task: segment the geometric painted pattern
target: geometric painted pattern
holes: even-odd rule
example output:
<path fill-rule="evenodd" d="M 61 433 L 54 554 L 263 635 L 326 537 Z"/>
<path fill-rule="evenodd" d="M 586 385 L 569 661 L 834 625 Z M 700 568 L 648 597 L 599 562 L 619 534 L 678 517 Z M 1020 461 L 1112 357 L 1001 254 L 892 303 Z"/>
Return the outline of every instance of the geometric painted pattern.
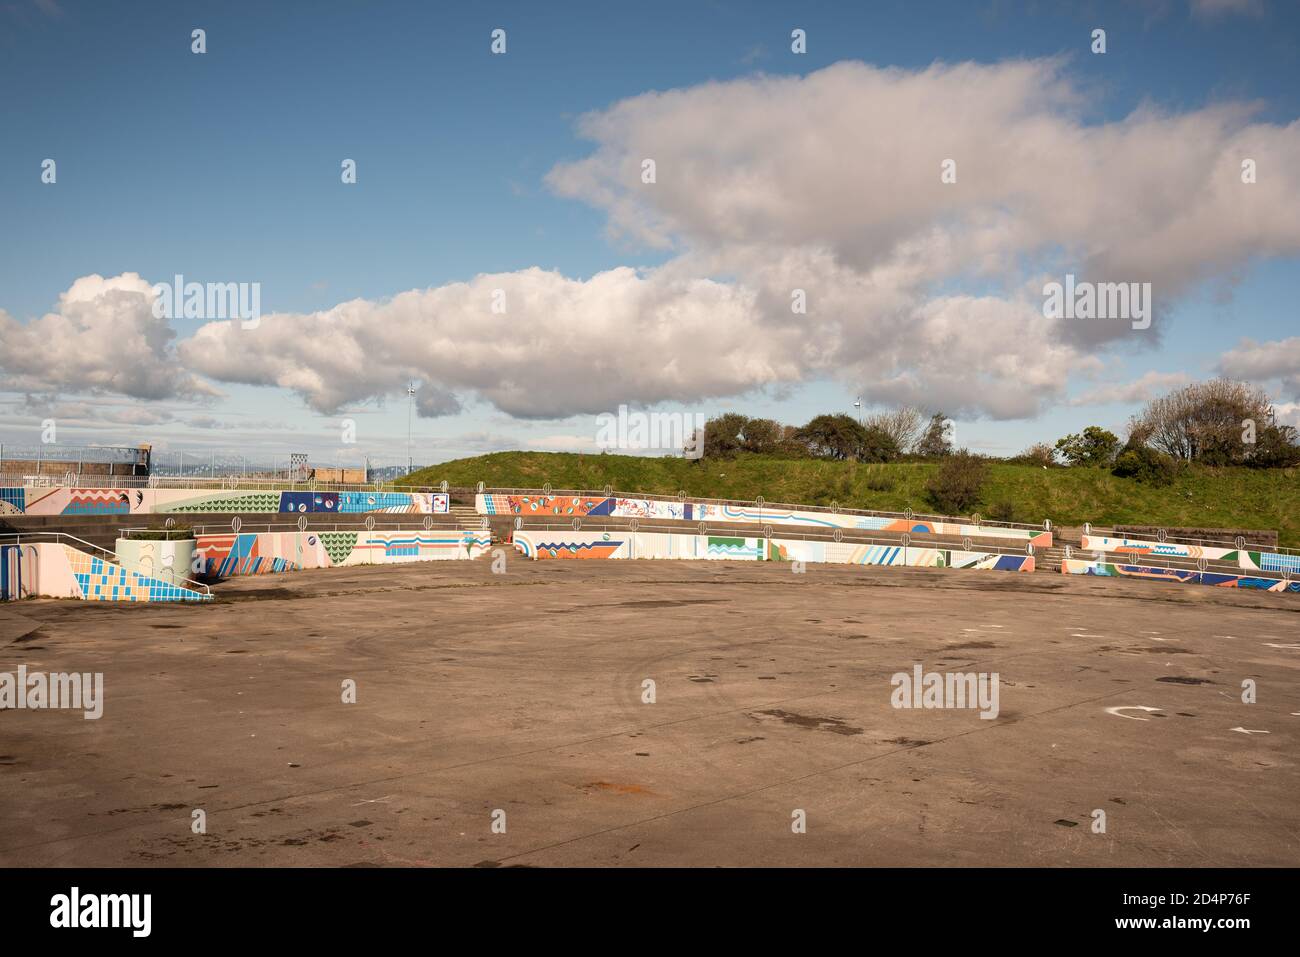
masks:
<path fill-rule="evenodd" d="M 23 514 L 25 502 L 25 487 L 0 487 L 0 514 Z"/>
<path fill-rule="evenodd" d="M 547 532 L 520 530 L 513 532 L 512 543 L 525 557 L 535 559 L 643 559 L 800 561 L 847 564 L 978 569 L 1031 572 L 1036 568 L 1033 555 L 867 544 L 725 536 L 657 532 L 601 531 Z"/>
<path fill-rule="evenodd" d="M 84 599 L 95 601 L 165 602 L 176 601 L 199 601 L 211 599 L 210 595 L 163 580 L 147 576 L 65 545 L 68 561 Z"/>
<path fill-rule="evenodd" d="M 572 496 L 537 494 L 480 493 L 476 495 L 476 510 L 479 514 L 574 518 L 587 517 L 610 517 L 813 526 L 832 529 L 836 528 L 1013 540 L 1018 544 L 1032 544 L 1038 547 L 1051 547 L 1053 540 L 1052 531 L 991 525 L 978 525 L 852 513 L 819 512 L 726 504 L 683 502 L 669 499 L 623 498 L 612 496 Z"/>
<path fill-rule="evenodd" d="M 1197 584 L 1219 587 L 1257 589 L 1278 592 L 1300 593 L 1300 581 L 1296 581 L 1186 569 L 1111 563 L 1088 560 L 1066 559 L 1061 562 L 1061 573 L 1066 574 L 1079 574 L 1106 577 L 1137 578 L 1179 584 Z"/>
<path fill-rule="evenodd" d="M 322 532 L 319 537 L 332 564 L 341 565 L 351 553 L 357 542 L 358 532 Z"/>

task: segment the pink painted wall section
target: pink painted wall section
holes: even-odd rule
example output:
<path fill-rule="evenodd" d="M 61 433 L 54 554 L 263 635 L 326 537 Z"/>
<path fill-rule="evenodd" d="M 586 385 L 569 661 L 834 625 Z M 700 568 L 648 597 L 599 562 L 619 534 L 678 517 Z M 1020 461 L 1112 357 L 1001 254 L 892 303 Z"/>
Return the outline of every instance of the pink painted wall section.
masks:
<path fill-rule="evenodd" d="M 1051 547 L 1054 535 L 1048 530 L 982 525 L 835 512 L 686 502 L 664 499 L 489 493 L 481 493 L 476 496 L 476 513 L 487 515 L 511 515 L 535 519 L 603 517 L 808 526 L 821 528 L 920 534 L 1007 540 L 1018 544 L 1032 544 L 1037 548 Z"/>
<path fill-rule="evenodd" d="M 460 529 L 393 531 L 361 531 L 229 533 L 197 536 L 195 574 L 223 578 L 237 575 L 270 574 L 316 568 L 445 560 L 472 560 L 484 554 L 491 545 L 490 531 Z"/>
<path fill-rule="evenodd" d="M 68 598 L 96 601 L 167 602 L 207 600 L 209 596 L 199 591 L 150 576 L 65 544 L 44 542 L 2 547 L 5 570 L 2 577 L 8 580 L 15 567 L 19 576 L 12 593 L 5 587 L 5 599 L 33 597 Z M 16 560 L 9 554 L 12 547 L 17 553 Z"/>
<path fill-rule="evenodd" d="M 371 513 L 448 514 L 450 509 L 449 496 L 443 493 L 418 493 L 377 491 L 355 492 L 321 492 L 306 490 L 174 489 L 116 489 L 61 487 L 30 487 L 0 488 L 0 511 L 12 514 L 49 515 L 96 515 L 197 513 L 356 514 Z"/>
<path fill-rule="evenodd" d="M 997 570 L 1031 572 L 1036 569 L 1033 555 L 906 546 L 748 537 L 609 530 L 552 531 L 516 530 L 511 537 L 515 548 L 527 558 L 540 560 L 661 559 L 703 560 L 792 561 L 824 563 Z"/>

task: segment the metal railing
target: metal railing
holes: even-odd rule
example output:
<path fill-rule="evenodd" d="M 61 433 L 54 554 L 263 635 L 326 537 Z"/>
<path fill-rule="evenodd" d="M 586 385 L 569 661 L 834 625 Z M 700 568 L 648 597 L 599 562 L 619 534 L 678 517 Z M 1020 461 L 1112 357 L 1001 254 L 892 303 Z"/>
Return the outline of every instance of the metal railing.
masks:
<path fill-rule="evenodd" d="M 893 538 L 849 529 L 830 529 L 807 532 L 778 532 L 768 526 L 761 535 L 738 534 L 733 522 L 720 527 L 701 522 L 694 526 L 643 524 L 637 519 L 627 519 L 621 524 L 605 524 L 589 527 L 571 522 L 523 521 L 522 526 L 514 530 L 529 532 L 544 531 L 587 532 L 603 531 L 755 538 L 765 541 L 773 539 L 827 542 L 855 545 L 875 545 L 922 550 L 955 550 L 1015 556 L 1035 555 L 1036 551 L 1032 543 L 1019 548 L 996 545 L 977 545 L 965 537 L 959 539 L 927 533 L 921 542 L 913 541 L 912 533 L 902 532 Z"/>
<path fill-rule="evenodd" d="M 391 522 L 368 524 L 364 521 L 353 523 L 338 522 L 308 523 L 305 528 L 295 523 L 250 523 L 242 522 L 236 527 L 230 523 L 218 525 L 208 523 L 191 526 L 191 532 L 196 535 L 259 533 L 334 532 L 367 531 L 384 532 L 469 530 L 455 522 L 444 520 L 440 522 L 436 521 L 415 523 Z M 125 529 L 123 534 L 135 531 L 154 531 L 158 529 Z"/>
<path fill-rule="evenodd" d="M 295 480 L 289 477 L 251 477 L 231 476 L 216 478 L 112 475 L 100 474 L 82 474 L 69 471 L 62 474 L 42 474 L 38 475 L 17 473 L 0 474 L 0 487 L 18 487 L 25 486 L 44 487 L 189 489 L 200 491 L 263 491 L 272 490 L 370 493 L 375 492 L 401 492 L 431 494 L 443 492 L 442 487 L 398 485 L 387 481 L 364 483 L 335 483 L 313 480 Z"/>
<path fill-rule="evenodd" d="M 62 543 L 66 540 L 79 550 L 150 579 L 177 584 L 211 597 L 210 587 L 206 584 L 171 573 L 166 577 L 161 576 L 156 568 L 149 566 L 124 562 L 113 552 L 73 535 L 63 532 L 27 532 L 12 534 L 0 534 L 0 545 L 22 545 L 25 540 L 38 539 L 42 543 Z"/>
<path fill-rule="evenodd" d="M 1140 551 L 1135 548 L 1120 545 L 1108 549 L 1066 547 L 1065 557 L 1076 560 L 1120 562 L 1126 564 L 1170 570 L 1196 571 L 1284 581 L 1300 579 L 1300 569 L 1285 568 L 1276 570 L 1244 567 L 1238 562 L 1231 562 L 1218 558 L 1173 555 Z M 1259 543 L 1251 543 L 1238 536 L 1236 542 L 1208 539 L 1162 535 L 1164 529 L 1159 529 L 1154 537 L 1148 537 L 1085 525 L 1082 533 L 1086 536 L 1194 547 L 1257 552 L 1267 555 L 1277 555 L 1300 567 L 1300 551 Z"/>
<path fill-rule="evenodd" d="M 698 504 L 741 507 L 761 510 L 819 512 L 830 514 L 845 514 L 896 519 L 965 524 L 1022 530 L 1041 531 L 1052 530 L 1050 519 L 1039 524 L 987 521 L 977 514 L 967 517 L 912 512 L 911 508 L 903 512 L 896 512 L 844 507 L 835 502 L 826 506 L 768 502 L 764 499 L 740 500 L 700 497 L 680 492 L 675 496 L 653 493 L 623 492 L 607 487 L 601 490 L 575 489 L 484 487 L 479 494 L 528 495 L 566 497 L 618 498 L 684 504 Z"/>

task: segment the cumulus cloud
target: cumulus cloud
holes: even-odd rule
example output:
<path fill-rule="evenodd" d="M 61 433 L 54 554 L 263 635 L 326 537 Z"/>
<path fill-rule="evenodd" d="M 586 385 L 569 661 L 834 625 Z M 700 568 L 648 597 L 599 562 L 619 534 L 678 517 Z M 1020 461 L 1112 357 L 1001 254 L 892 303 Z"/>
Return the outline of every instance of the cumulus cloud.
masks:
<path fill-rule="evenodd" d="M 549 182 L 560 193 L 605 209 L 611 234 L 692 256 L 704 252 L 713 267 L 760 280 L 769 261 L 794 249 L 822 250 L 846 272 L 883 278 L 895 293 L 914 301 L 942 282 L 974 277 L 1041 293 L 1041 280 L 1071 272 L 1081 280 L 1152 282 L 1159 316 L 1192 283 L 1255 255 L 1300 250 L 1300 220 L 1290 214 L 1300 199 L 1300 127 L 1251 123 L 1252 108 L 1232 103 L 1171 116 L 1146 106 L 1118 122 L 1090 124 L 1080 115 L 1086 99 L 1065 79 L 1055 59 L 983 65 L 969 63 L 909 71 L 844 62 L 803 77 L 759 77 L 633 97 L 580 120 L 580 131 L 598 145 L 590 157 L 552 169 Z M 1053 334 L 1074 344 L 1155 338 L 1117 322 L 1062 320 Z M 1248 157 L 1271 173 L 1248 187 L 1241 182 L 1241 161 Z M 643 158 L 655 160 L 657 183 L 641 184 Z M 956 162 L 956 183 L 940 183 L 941 162 Z"/>
<path fill-rule="evenodd" d="M 279 386 L 300 393 L 315 410 L 328 413 L 378 395 L 401 394 L 409 377 L 423 379 L 416 399 L 422 415 L 458 411 L 457 392 L 472 392 L 518 418 L 550 418 L 615 409 L 621 403 L 652 403 L 668 398 L 734 394 L 780 379 L 797 380 L 804 370 L 797 358 L 800 334 L 793 329 L 773 337 L 756 337 L 752 295 L 733 284 L 618 268 L 582 281 L 534 268 L 507 274 L 482 275 L 469 282 L 404 293 L 386 302 L 352 301 L 316 314 L 268 314 L 254 330 L 229 322 L 209 322 L 180 346 L 180 355 L 193 370 L 222 381 Z"/>
<path fill-rule="evenodd" d="M 1218 366 L 1220 373 L 1228 377 L 1262 382 L 1271 381 L 1279 382 L 1290 399 L 1300 400 L 1300 336 L 1280 340 L 1260 343 L 1250 339 L 1244 339 L 1233 349 L 1223 355 Z"/>
<path fill-rule="evenodd" d="M 514 417 L 551 419 L 663 402 L 693 402 L 831 377 L 873 402 L 909 402 L 966 417 L 1027 418 L 1064 399 L 1071 375 L 1097 376 L 1109 351 L 1153 346 L 1177 301 L 1199 282 L 1231 274 L 1252 257 L 1300 252 L 1300 126 L 1259 123 L 1250 105 L 1222 104 L 1175 114 L 1144 107 L 1113 123 L 1088 118 L 1089 99 L 1052 60 L 934 66 L 913 71 L 844 62 L 804 76 L 757 76 L 631 97 L 582 118 L 579 131 L 594 144 L 589 156 L 553 168 L 546 179 L 554 192 L 603 210 L 612 237 L 668 260 L 654 269 L 614 268 L 580 279 L 532 268 L 310 312 L 265 315 L 257 329 L 211 321 L 176 348 L 185 369 L 163 374 L 167 332 L 142 321 L 153 342 L 129 369 L 150 358 L 150 374 L 127 374 L 100 387 L 168 394 L 196 388 L 193 372 L 215 381 L 288 388 L 321 413 L 387 398 L 403 399 L 408 380 L 420 383 L 415 403 L 424 417 L 455 413 L 468 401 L 485 401 Z M 1127 320 L 1048 320 L 1042 313 L 1042 285 L 1069 272 L 1082 281 L 1152 283 L 1156 324 L 1139 332 Z M 1257 163 L 1258 183 L 1241 183 L 1242 160 Z M 941 163 L 956 161 L 957 182 L 941 183 Z M 656 162 L 656 183 L 642 183 L 643 160 Z M 0 344 L 21 335 L 12 322 L 0 326 Z M 806 295 L 807 313 L 791 311 L 793 291 Z M 33 360 L 23 373 L 34 376 L 46 366 Z"/>
<path fill-rule="evenodd" d="M 1188 384 L 1192 379 L 1184 372 L 1166 373 L 1151 371 L 1132 381 L 1109 383 L 1084 392 L 1072 399 L 1069 404 L 1075 406 L 1084 406 L 1117 403 L 1144 403 Z"/>
<path fill-rule="evenodd" d="M 175 334 L 166 319 L 153 316 L 154 296 L 150 284 L 134 272 L 107 279 L 96 274 L 77 279 L 59 299 L 55 310 L 23 325 L 0 309 L 0 372 L 4 373 L 3 385 L 8 391 L 110 393 L 141 399 L 214 396 L 220 393 L 178 365 L 172 343 Z"/>

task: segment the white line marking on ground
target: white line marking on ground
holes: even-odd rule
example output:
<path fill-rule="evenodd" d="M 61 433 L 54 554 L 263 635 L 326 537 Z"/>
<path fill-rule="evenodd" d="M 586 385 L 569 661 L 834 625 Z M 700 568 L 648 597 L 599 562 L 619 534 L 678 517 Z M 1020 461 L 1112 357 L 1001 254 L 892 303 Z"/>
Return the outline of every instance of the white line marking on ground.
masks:
<path fill-rule="evenodd" d="M 1145 721 L 1149 720 L 1148 718 L 1129 715 L 1121 713 L 1127 710 L 1141 710 L 1147 712 L 1158 712 L 1164 710 L 1156 707 L 1138 706 L 1116 706 L 1106 708 L 1105 711 L 1110 714 L 1132 720 Z"/>

